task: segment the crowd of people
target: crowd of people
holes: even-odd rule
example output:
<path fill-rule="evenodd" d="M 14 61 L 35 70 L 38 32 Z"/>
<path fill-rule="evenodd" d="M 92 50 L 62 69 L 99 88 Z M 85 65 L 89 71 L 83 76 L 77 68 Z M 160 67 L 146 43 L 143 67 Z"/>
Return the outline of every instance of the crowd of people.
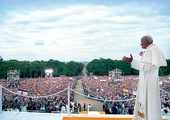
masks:
<path fill-rule="evenodd" d="M 83 87 L 85 94 L 89 95 L 88 96 L 100 99 L 103 101 L 110 100 L 117 100 L 125 98 L 127 99 L 132 98 L 134 97 L 133 92 L 136 91 L 136 87 L 137 83 L 138 80 L 136 76 L 127 76 L 122 78 L 122 81 L 114 81 L 111 77 L 103 76 L 94 77 L 96 76 L 90 76 L 92 77 L 88 77 L 84 79 L 83 80 Z M 124 89 L 124 93 L 123 91 Z M 94 84 L 91 84 L 92 83 Z"/>
<path fill-rule="evenodd" d="M 68 94 L 67 90 L 62 91 L 70 86 L 72 89 L 76 88 L 77 82 L 80 77 L 72 77 L 60 76 L 62 77 L 50 78 L 34 78 L 24 79 L 20 81 L 18 87 L 9 86 L 5 80 L 2 80 L 2 86 L 7 88 L 12 91 L 17 93 L 18 88 L 25 88 L 28 92 L 27 96 L 20 96 L 4 89 L 3 90 L 3 110 L 6 111 L 18 110 L 19 111 L 31 111 L 46 112 L 67 113 L 68 105 Z M 103 103 L 103 110 L 107 114 L 133 114 L 133 112 L 135 101 L 136 92 L 138 80 L 138 76 L 123 76 L 121 81 L 114 81 L 113 77 L 103 76 L 95 76 L 85 76 L 81 77 L 82 81 L 82 85 L 84 90 L 84 94 L 91 98 L 97 99 Z M 170 113 L 169 106 L 170 108 L 170 99 L 168 94 L 170 90 L 168 83 L 169 78 L 167 77 L 160 77 L 160 84 L 161 88 L 167 92 L 167 93 L 161 92 L 162 108 L 162 114 L 165 115 Z M 75 92 L 71 91 L 70 98 L 70 109 L 71 113 L 79 113 L 81 110 L 81 104 L 74 99 L 74 93 Z"/>
<path fill-rule="evenodd" d="M 137 86 L 138 80 L 139 80 L 138 76 L 123 76 L 121 80 L 121 81 L 114 80 L 114 78 L 106 76 L 89 76 L 91 77 L 86 77 L 83 79 L 83 83 L 82 83 L 84 91 L 85 94 L 92 98 L 98 99 L 104 102 L 105 103 L 103 109 L 108 114 L 116 113 L 119 114 L 132 114 L 133 112 L 135 101 Z M 162 114 L 165 115 L 166 113 L 164 111 L 166 105 L 167 112 L 168 110 L 167 114 L 170 114 L 170 110 L 168 109 L 170 106 L 170 99 L 169 95 L 170 91 L 169 82 L 166 81 L 170 81 L 169 80 L 168 76 L 163 76 L 165 77 L 160 77 L 161 96 L 162 106 Z M 113 110 L 112 110 L 115 106 L 117 110 L 117 112 L 113 112 Z"/>
<path fill-rule="evenodd" d="M 14 94 L 9 91 L 3 89 L 3 95 L 2 102 L 3 110 L 6 111 L 18 110 L 21 111 L 29 111 L 48 112 L 52 112 L 65 113 L 67 112 L 68 104 L 68 93 L 66 89 L 70 86 L 70 88 L 74 89 L 75 88 L 77 83 L 78 77 L 72 77 L 60 76 L 62 77 L 50 78 L 32 78 L 21 80 L 18 86 L 19 87 L 12 86 L 9 87 L 9 83 L 8 83 L 4 80 L 2 80 L 2 86 L 4 87 L 8 87 L 8 89 L 16 93 L 17 93 L 18 89 L 19 88 L 23 89 L 28 91 L 27 96 L 19 96 L 18 94 Z M 72 91 L 71 90 L 70 97 L 70 103 L 71 101 L 70 108 L 71 112 L 73 113 L 77 111 L 78 103 L 74 101 L 74 95 Z"/>

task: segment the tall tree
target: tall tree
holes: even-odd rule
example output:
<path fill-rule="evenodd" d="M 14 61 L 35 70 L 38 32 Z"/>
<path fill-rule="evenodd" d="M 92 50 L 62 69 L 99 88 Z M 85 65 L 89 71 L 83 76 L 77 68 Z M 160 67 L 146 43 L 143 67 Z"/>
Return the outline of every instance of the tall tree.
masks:
<path fill-rule="evenodd" d="M 80 74 L 84 67 L 85 66 L 81 63 L 78 63 L 73 61 L 69 61 L 71 62 L 66 63 L 66 75 L 69 76 L 76 76 Z"/>

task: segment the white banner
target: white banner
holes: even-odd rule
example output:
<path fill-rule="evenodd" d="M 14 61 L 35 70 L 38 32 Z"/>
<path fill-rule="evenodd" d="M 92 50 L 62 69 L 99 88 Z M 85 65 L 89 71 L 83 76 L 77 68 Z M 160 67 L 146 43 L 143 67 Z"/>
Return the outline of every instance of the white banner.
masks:
<path fill-rule="evenodd" d="M 28 95 L 28 91 L 23 89 L 18 88 L 17 94 L 23 96 L 27 96 Z"/>

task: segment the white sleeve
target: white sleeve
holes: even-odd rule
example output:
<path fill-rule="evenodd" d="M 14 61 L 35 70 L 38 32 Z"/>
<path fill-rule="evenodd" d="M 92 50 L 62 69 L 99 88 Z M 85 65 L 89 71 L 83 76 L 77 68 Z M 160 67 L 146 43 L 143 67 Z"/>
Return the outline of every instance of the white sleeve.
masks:
<path fill-rule="evenodd" d="M 141 61 L 137 60 L 132 60 L 131 65 L 131 67 L 135 69 L 140 70 L 146 71 L 152 69 L 154 66 L 155 68 L 155 66 L 149 63 L 142 63 Z"/>

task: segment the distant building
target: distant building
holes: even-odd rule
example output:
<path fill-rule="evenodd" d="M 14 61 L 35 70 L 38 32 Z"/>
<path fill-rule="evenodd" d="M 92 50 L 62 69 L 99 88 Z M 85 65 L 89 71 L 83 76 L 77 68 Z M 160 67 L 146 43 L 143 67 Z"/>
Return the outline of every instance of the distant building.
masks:
<path fill-rule="evenodd" d="M 111 77 L 113 81 L 114 82 L 118 81 L 122 81 L 122 70 L 115 68 L 117 69 L 115 69 L 111 71 L 109 71 L 109 77 Z"/>
<path fill-rule="evenodd" d="M 20 78 L 20 70 L 8 70 L 7 73 L 7 87 L 18 87 Z"/>

